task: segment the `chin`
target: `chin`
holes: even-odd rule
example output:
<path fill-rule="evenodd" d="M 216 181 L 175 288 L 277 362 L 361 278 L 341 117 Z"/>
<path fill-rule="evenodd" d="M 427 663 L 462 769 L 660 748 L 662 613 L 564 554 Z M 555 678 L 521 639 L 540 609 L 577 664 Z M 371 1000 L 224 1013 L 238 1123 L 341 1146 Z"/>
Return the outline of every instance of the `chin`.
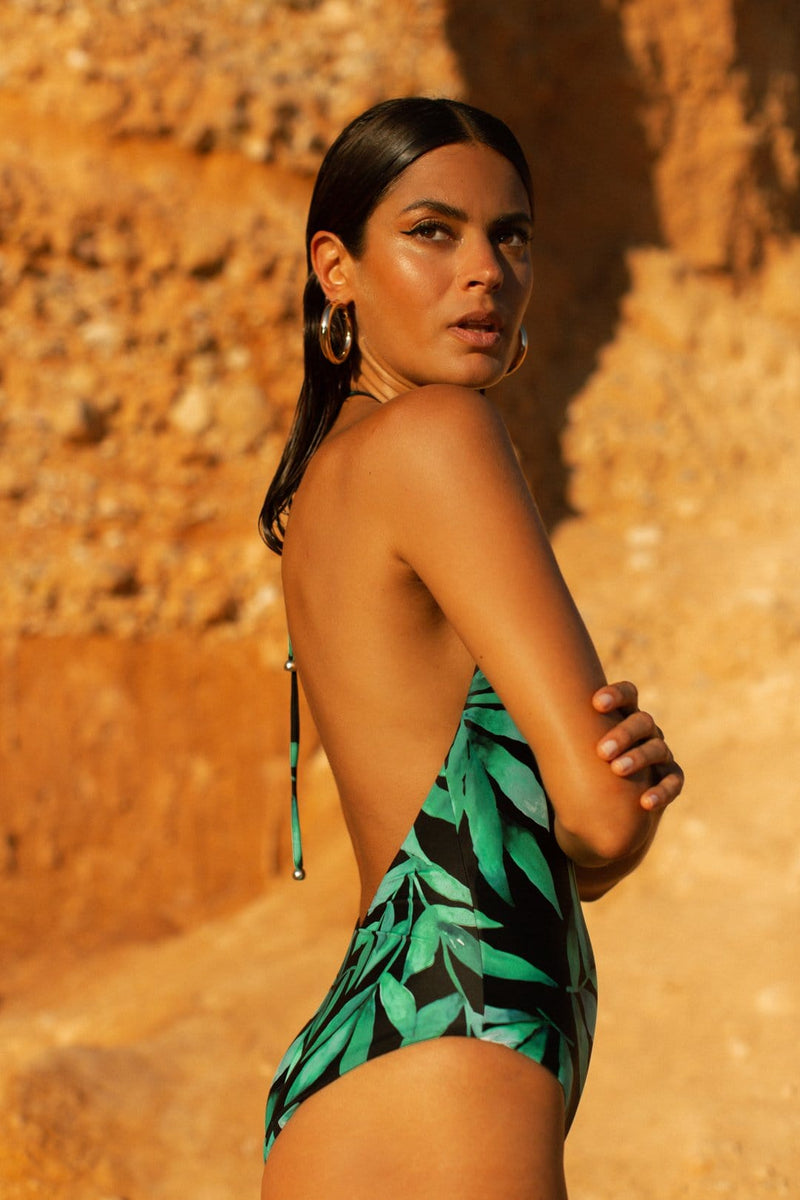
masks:
<path fill-rule="evenodd" d="M 501 382 L 505 375 L 505 367 L 493 361 L 490 363 L 476 364 L 469 370 L 459 374 L 463 376 L 457 379 L 453 378 L 453 382 L 458 382 L 463 386 L 477 390 L 490 388 Z"/>
<path fill-rule="evenodd" d="M 494 359 L 476 356 L 449 364 L 442 364 L 441 370 L 434 373 L 430 382 L 460 386 L 475 390 L 480 390 L 491 387 L 501 381 L 505 374 L 505 365 Z"/>
<path fill-rule="evenodd" d="M 505 364 L 499 363 L 496 359 L 483 358 L 467 360 L 463 359 L 448 366 L 443 364 L 440 370 L 429 372 L 416 372 L 411 374 L 412 386 L 423 386 L 432 384 L 460 386 L 474 390 L 483 390 L 494 386 L 504 378 L 506 373 Z"/>

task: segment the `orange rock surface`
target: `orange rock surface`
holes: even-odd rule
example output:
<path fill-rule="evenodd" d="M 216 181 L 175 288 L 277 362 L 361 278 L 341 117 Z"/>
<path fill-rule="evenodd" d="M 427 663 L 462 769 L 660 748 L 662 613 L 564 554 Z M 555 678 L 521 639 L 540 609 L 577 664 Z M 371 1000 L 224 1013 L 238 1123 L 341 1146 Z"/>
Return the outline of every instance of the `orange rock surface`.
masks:
<path fill-rule="evenodd" d="M 509 0 L 499 8 L 476 0 L 9 0 L 0 7 L 0 657 L 0 1103 L 0 1194 L 12 1200 L 237 1200 L 258 1193 L 260 1112 L 276 1057 L 324 990 L 343 950 L 353 911 L 354 874 L 330 779 L 308 722 L 304 733 L 304 815 L 310 876 L 303 888 L 287 882 L 285 635 L 277 563 L 257 539 L 255 520 L 299 387 L 304 208 L 322 150 L 348 118 L 385 96 L 421 92 L 462 96 L 509 119 L 530 152 L 537 192 L 536 290 L 529 317 L 530 361 L 497 394 L 553 533 L 557 552 L 610 674 L 634 677 L 687 767 L 690 783 L 643 868 L 589 913 L 601 970 L 601 1022 L 592 1079 L 568 1148 L 571 1189 L 577 1200 L 791 1197 L 800 1173 L 797 1143 L 800 871 L 797 843 L 800 491 L 800 11 L 775 0 Z"/>

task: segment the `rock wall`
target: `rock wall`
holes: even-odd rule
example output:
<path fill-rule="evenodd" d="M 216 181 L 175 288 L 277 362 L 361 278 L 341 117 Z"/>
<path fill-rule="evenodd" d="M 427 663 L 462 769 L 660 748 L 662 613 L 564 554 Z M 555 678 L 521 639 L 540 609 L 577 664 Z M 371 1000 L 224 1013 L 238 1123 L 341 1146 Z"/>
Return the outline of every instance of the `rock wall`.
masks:
<path fill-rule="evenodd" d="M 574 396 L 598 370 L 598 357 L 624 319 L 620 306 L 636 284 L 629 261 L 632 249 L 655 246 L 670 250 L 684 279 L 699 275 L 718 283 L 723 310 L 726 290 L 746 291 L 769 254 L 790 246 L 800 227 L 800 100 L 797 63 L 800 59 L 800 19 L 786 4 L 748 0 L 540 0 L 509 0 L 487 31 L 487 7 L 483 0 L 452 0 L 448 29 L 471 95 L 509 120 L 530 151 L 537 193 L 537 282 L 531 312 L 535 348 L 528 374 L 510 385 L 507 405 L 514 432 L 524 451 L 545 512 L 553 520 L 570 509 L 567 469 L 559 450 L 568 407 Z M 796 315 L 797 307 L 788 275 L 781 308 Z M 682 458 L 688 440 L 678 438 L 664 451 L 676 462 Z M 488 36 L 495 52 L 486 53 Z"/>
<path fill-rule="evenodd" d="M 284 842 L 287 714 L 284 627 L 276 561 L 256 536 L 256 517 L 297 393 L 301 358 L 299 306 L 305 274 L 303 231 L 312 176 L 326 146 L 345 121 L 388 94 L 461 87 L 437 4 L 231 3 L 146 0 L 20 3 L 0 7 L 0 529 L 5 550 L 0 596 L 1 665 L 0 944 L 15 960 L 66 934 L 73 945 L 170 930 L 255 894 L 275 874 Z"/>
<path fill-rule="evenodd" d="M 745 525 L 754 539 L 786 522 L 796 474 L 789 452 L 797 430 L 800 194 L 800 15 L 778 0 L 511 0 L 500 9 L 481 0 L 286 0 L 282 3 L 169 0 L 10 0 L 0 11 L 0 533 L 6 551 L 0 592 L 2 761 L 0 895 L 3 946 L 23 956 L 64 935 L 87 942 L 173 930 L 245 899 L 272 879 L 285 842 L 283 625 L 276 563 L 256 539 L 255 519 L 298 387 L 305 203 L 321 152 L 346 119 L 385 96 L 418 92 L 460 95 L 506 116 L 528 146 L 536 178 L 539 225 L 530 363 L 498 394 L 550 523 L 574 515 L 558 534 L 563 546 L 626 544 L 633 581 L 622 615 L 590 621 L 611 664 L 656 679 L 659 653 L 677 642 L 669 611 L 691 629 L 696 592 L 686 590 L 684 547 L 702 531 L 724 557 Z M 755 641 L 729 631 L 709 672 L 730 652 L 745 671 L 798 637 L 789 554 L 733 609 Z M 591 595 L 603 598 L 623 569 L 615 556 L 591 564 Z M 688 662 L 706 627 L 680 644 Z M 652 621 L 651 642 L 634 632 Z"/>

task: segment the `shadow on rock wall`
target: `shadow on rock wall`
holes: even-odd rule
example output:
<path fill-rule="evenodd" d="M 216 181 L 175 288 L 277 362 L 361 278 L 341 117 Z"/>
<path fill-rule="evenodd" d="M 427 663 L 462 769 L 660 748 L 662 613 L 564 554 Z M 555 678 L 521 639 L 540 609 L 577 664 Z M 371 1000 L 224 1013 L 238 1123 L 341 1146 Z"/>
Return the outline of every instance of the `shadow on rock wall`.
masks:
<path fill-rule="evenodd" d="M 765 199 L 771 230 L 784 235 L 800 232 L 800 184 L 795 157 L 800 143 L 800 89 L 798 85 L 797 69 L 800 62 L 800 22 L 796 8 L 782 0 L 737 0 L 736 41 L 739 67 L 745 71 L 748 79 L 749 121 L 756 137 L 755 160 L 759 187 Z"/>
<path fill-rule="evenodd" d="M 534 296 L 528 318 L 532 346 L 528 364 L 505 389 L 502 404 L 549 526 L 568 513 L 567 474 L 559 446 L 568 402 L 593 371 L 599 349 L 611 338 L 617 319 L 619 302 L 629 286 L 624 252 L 633 245 L 661 241 L 652 185 L 652 159 L 639 118 L 645 100 L 624 44 L 618 18 L 595 0 L 510 0 L 500 8 L 483 0 L 451 0 L 447 34 L 460 60 L 470 102 L 503 116 L 517 133 L 531 162 L 536 192 L 537 218 Z"/>

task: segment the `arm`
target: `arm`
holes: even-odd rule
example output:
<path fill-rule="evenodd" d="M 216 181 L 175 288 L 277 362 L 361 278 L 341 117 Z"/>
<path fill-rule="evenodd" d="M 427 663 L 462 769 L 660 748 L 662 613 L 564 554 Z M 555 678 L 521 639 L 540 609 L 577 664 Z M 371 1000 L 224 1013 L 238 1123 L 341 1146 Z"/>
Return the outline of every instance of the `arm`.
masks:
<path fill-rule="evenodd" d="M 591 699 L 598 712 L 615 712 L 623 718 L 601 741 L 596 748 L 598 755 L 620 774 L 629 774 L 645 765 L 650 766 L 656 778 L 653 783 L 639 798 L 643 807 L 657 813 L 659 818 L 667 807 L 681 792 L 684 782 L 684 772 L 675 760 L 652 716 L 638 708 L 638 692 L 634 684 L 626 681 L 602 687 Z M 602 896 L 639 865 L 651 844 L 656 828 L 654 823 L 651 835 L 638 851 L 626 858 L 619 859 L 605 867 L 595 868 L 576 866 L 575 871 L 579 893 L 582 901 L 592 901 Z"/>
<path fill-rule="evenodd" d="M 393 400 L 384 429 L 388 432 L 371 463 L 379 504 L 397 555 L 424 583 L 491 682 L 536 755 L 556 815 L 555 830 L 560 845 L 578 865 L 595 868 L 643 852 L 654 834 L 657 816 L 640 804 L 640 797 L 654 782 L 650 767 L 620 775 L 599 758 L 595 747 L 619 721 L 592 708 L 591 696 L 606 684 L 596 653 L 557 566 L 534 503 L 499 415 L 484 397 L 462 389 L 435 386 Z"/>

